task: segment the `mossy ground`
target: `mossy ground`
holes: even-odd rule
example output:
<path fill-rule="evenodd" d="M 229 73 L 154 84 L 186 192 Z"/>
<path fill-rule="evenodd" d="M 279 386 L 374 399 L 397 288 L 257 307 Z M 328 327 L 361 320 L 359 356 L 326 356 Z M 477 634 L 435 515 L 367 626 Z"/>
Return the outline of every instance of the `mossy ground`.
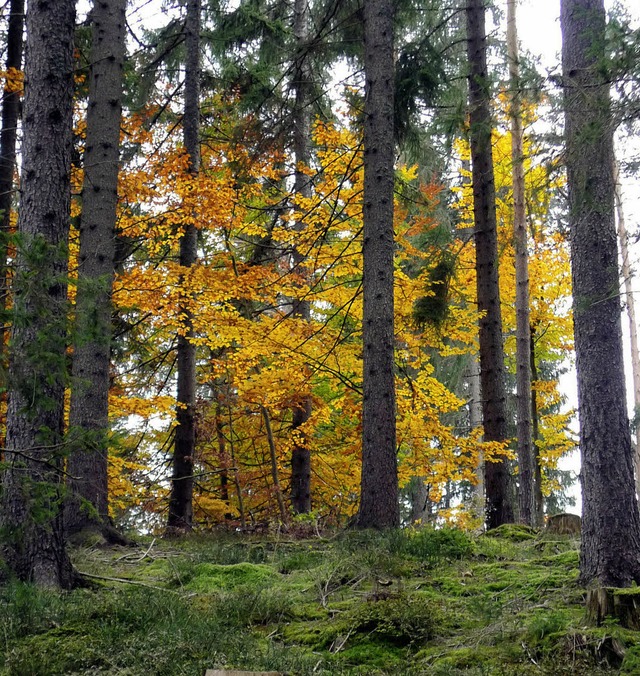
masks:
<path fill-rule="evenodd" d="M 80 547 L 72 551 L 77 569 L 92 575 L 90 587 L 59 595 L 14 582 L 0 589 L 0 675 L 107 674 L 202 675 L 206 667 L 281 671 L 290 674 L 427 674 L 437 676 L 640 673 L 640 634 L 612 624 L 597 629 L 585 626 L 582 591 L 577 585 L 578 561 L 577 542 L 567 537 L 549 537 L 518 527 L 504 528 L 472 539 L 457 531 L 406 531 L 383 534 L 348 532 L 333 537 L 299 540 L 273 536 L 260 539 L 214 535 L 169 541 L 148 541 L 137 549 Z M 115 577 L 138 583 L 117 582 Z"/>

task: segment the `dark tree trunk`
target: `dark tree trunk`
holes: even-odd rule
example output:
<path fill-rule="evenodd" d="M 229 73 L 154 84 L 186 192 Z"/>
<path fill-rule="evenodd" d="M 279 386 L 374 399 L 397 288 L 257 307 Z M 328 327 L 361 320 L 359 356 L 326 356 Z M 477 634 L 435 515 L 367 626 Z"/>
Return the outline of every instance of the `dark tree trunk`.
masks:
<path fill-rule="evenodd" d="M 188 297 L 180 310 L 185 322 L 185 331 L 178 336 L 177 359 L 178 380 L 177 385 L 177 423 L 173 459 L 173 471 L 167 528 L 170 533 L 190 530 L 193 525 L 193 474 L 196 437 L 195 431 L 196 377 L 196 347 L 193 341 L 192 313 Z M 199 128 L 200 54 L 200 0 L 187 0 L 185 31 L 186 57 L 185 84 L 185 101 L 183 123 L 184 145 L 189 158 L 189 170 L 194 176 L 198 174 L 200 166 Z M 180 240 L 180 265 L 184 270 L 182 277 L 184 283 L 188 269 L 197 261 L 197 231 L 193 222 L 187 222 Z"/>
<path fill-rule="evenodd" d="M 311 75 L 308 50 L 309 26 L 308 0 L 294 0 L 294 29 L 297 51 L 294 66 L 293 86 L 295 90 L 294 127 L 294 157 L 296 165 L 294 193 L 306 198 L 311 197 L 311 179 L 304 170 L 311 163 Z M 291 500 L 293 511 L 298 514 L 311 512 L 311 453 L 303 437 L 298 431 L 291 458 Z M 312 409 L 311 396 L 307 393 L 293 410 L 292 428 L 294 432 L 310 419 Z M 310 321 L 310 306 L 308 300 L 295 300 L 292 315 Z M 297 247 L 293 253 L 293 262 L 300 273 L 305 274 L 304 265 L 304 256 Z M 300 211 L 295 226 L 301 233 L 305 228 L 304 215 Z"/>
<path fill-rule="evenodd" d="M 9 389 L 7 420 L 6 462 L 0 510 L 0 528 L 3 532 L 2 557 L 17 577 L 50 587 L 70 587 L 74 580 L 74 573 L 65 549 L 62 502 L 62 469 L 64 453 L 63 425 L 67 327 L 67 248 L 70 214 L 70 178 L 72 143 L 73 79 L 73 40 L 75 20 L 75 3 L 71 0 L 59 0 L 54 3 L 32 3 L 28 8 L 21 195 L 18 229 L 21 239 L 14 280 L 14 320 L 10 344 Z"/>
<path fill-rule="evenodd" d="M 364 220 L 363 249 L 363 428 L 362 471 L 360 505 L 356 524 L 362 528 L 383 528 L 399 526 L 394 364 L 394 144 L 394 3 L 390 0 L 368 0 L 364 6 L 365 57 L 364 196 L 363 216 Z"/>
<path fill-rule="evenodd" d="M 0 298 L 1 308 L 6 312 L 9 286 L 7 263 L 7 238 L 10 231 L 10 218 L 13 198 L 14 176 L 16 165 L 16 148 L 17 130 L 20 113 L 20 93 L 16 91 L 4 91 L 2 101 L 2 125 L 0 133 Z M 10 0 L 7 36 L 7 52 L 6 65 L 7 71 L 14 69 L 19 71 L 22 67 L 24 15 L 24 0 Z M 4 356 L 5 332 L 3 319 L 0 323 L 3 327 L 0 333 L 0 350 Z"/>
<path fill-rule="evenodd" d="M 125 51 L 125 0 L 100 0 L 94 4 L 91 14 L 92 40 L 81 218 L 72 386 L 69 421 L 71 438 L 76 440 L 68 462 L 70 498 L 66 510 L 66 525 L 68 533 L 75 533 L 89 527 L 109 531 L 107 467 L 109 421 L 108 416 L 112 306 L 111 296 L 114 276 L 115 236 L 122 86 Z"/>
<path fill-rule="evenodd" d="M 603 0 L 561 0 L 566 147 L 571 239 L 574 325 L 580 426 L 581 474 L 583 513 L 580 563 L 581 583 L 622 588 L 640 580 L 640 518 L 636 501 L 633 470 L 633 456 L 627 412 L 623 360 L 617 243 L 614 219 L 613 132 L 608 83 L 601 67 L 605 57 L 605 13 Z"/>
<path fill-rule="evenodd" d="M 505 373 L 498 273 L 497 235 L 495 204 L 495 190 L 491 141 L 492 122 L 490 108 L 490 92 L 486 60 L 485 6 L 483 0 L 469 0 L 466 7 L 469 71 L 469 97 L 470 139 L 474 204 L 474 231 L 476 250 L 476 266 L 478 309 L 482 314 L 479 325 L 480 361 L 484 435 L 485 441 L 503 441 L 507 439 Z M 509 474 L 506 460 L 485 463 L 486 518 L 488 527 L 492 528 L 513 520 L 513 512 L 509 497 Z"/>

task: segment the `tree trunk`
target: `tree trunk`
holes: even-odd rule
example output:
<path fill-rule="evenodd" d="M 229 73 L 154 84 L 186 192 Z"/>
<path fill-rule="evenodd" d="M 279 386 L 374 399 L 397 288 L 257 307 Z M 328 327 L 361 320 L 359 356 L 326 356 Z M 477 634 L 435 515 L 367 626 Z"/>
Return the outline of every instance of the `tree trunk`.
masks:
<path fill-rule="evenodd" d="M 363 433 L 361 493 L 357 524 L 361 528 L 398 527 L 399 521 L 396 433 L 394 348 L 394 193 L 394 3 L 390 0 L 370 0 L 364 3 L 365 65 L 364 181 L 363 288 Z"/>
<path fill-rule="evenodd" d="M 295 91 L 295 104 L 293 116 L 294 128 L 294 140 L 295 178 L 294 193 L 305 198 L 311 197 L 311 180 L 304 168 L 309 167 L 311 159 L 311 75 L 308 51 L 309 27 L 309 9 L 308 0 L 294 0 L 294 29 L 297 51 L 294 66 L 293 84 Z M 296 442 L 292 450 L 291 463 L 291 501 L 294 512 L 298 514 L 311 512 L 311 453 L 303 437 L 298 433 Z M 309 420 L 312 410 L 311 395 L 306 392 L 293 410 L 292 429 L 293 433 Z M 295 300 L 292 315 L 310 321 L 310 306 L 308 300 Z M 293 263 L 298 272 L 305 275 L 303 267 L 304 256 L 297 247 L 293 252 Z M 299 209 L 295 227 L 301 233 L 305 228 L 303 212 Z"/>
<path fill-rule="evenodd" d="M 470 432 L 482 426 L 482 403 L 480 379 L 481 375 L 478 361 L 475 356 L 471 356 L 470 363 L 467 373 L 467 379 L 469 387 L 469 414 Z M 474 488 L 474 513 L 479 519 L 484 520 L 485 516 L 485 466 L 484 453 L 480 449 L 478 457 L 478 462 L 476 472 L 477 482 Z"/>
<path fill-rule="evenodd" d="M 505 374 L 498 273 L 497 234 L 495 204 L 495 190 L 491 144 L 492 123 L 490 109 L 490 94 L 486 60 L 485 8 L 483 0 L 469 0 L 466 7 L 467 29 L 467 45 L 469 65 L 469 96 L 470 140 L 474 205 L 474 225 L 478 308 L 481 314 L 479 325 L 480 358 L 484 437 L 485 441 L 502 441 L 507 440 Z M 485 462 L 486 515 L 488 529 L 514 520 L 508 492 L 509 478 L 507 461 Z"/>
<path fill-rule="evenodd" d="M 525 191 L 524 153 L 518 45 L 516 19 L 516 0 L 507 0 L 507 44 L 511 99 L 510 117 L 511 121 L 513 201 L 514 209 L 514 234 L 516 293 L 516 377 L 517 421 L 517 449 L 519 473 L 519 517 L 521 522 L 533 527 L 536 512 L 534 485 L 535 474 L 532 435 L 530 344 L 529 272 Z"/>
<path fill-rule="evenodd" d="M 619 171 L 617 162 L 614 162 L 614 179 L 617 222 L 617 229 L 622 265 L 622 273 L 625 289 L 626 306 L 629 324 L 631 349 L 631 356 L 634 402 L 634 419 L 636 418 L 640 409 L 640 356 L 632 280 L 632 273 L 629 259 L 628 242 L 628 233 L 626 228 L 619 179 Z M 634 459 L 636 495 L 640 497 L 640 430 L 636 419 L 636 441 Z"/>
<path fill-rule="evenodd" d="M 534 486 L 535 508 L 535 526 L 541 526 L 544 522 L 544 496 L 542 490 L 542 466 L 540 454 L 540 450 L 536 442 L 540 438 L 537 393 L 534 384 L 538 379 L 538 375 L 535 354 L 535 328 L 530 325 L 530 366 L 532 383 L 531 396 L 532 434 L 532 440 L 534 451 L 534 467 L 535 473 Z"/>
<path fill-rule="evenodd" d="M 91 13 L 92 41 L 82 203 L 73 364 L 73 373 L 69 420 L 71 437 L 76 439 L 67 466 L 71 496 L 66 509 L 67 532 L 74 533 L 92 526 L 102 529 L 109 524 L 107 471 L 108 463 L 108 404 L 110 380 L 110 356 L 112 325 L 112 290 L 114 275 L 115 237 L 122 86 L 125 51 L 125 0 L 96 1 Z"/>
<path fill-rule="evenodd" d="M 193 525 L 193 474 L 195 447 L 196 363 L 196 347 L 193 341 L 192 312 L 187 298 L 179 313 L 184 317 L 185 331 L 178 336 L 177 359 L 178 380 L 177 385 L 177 421 L 173 459 L 173 471 L 167 528 L 170 533 L 190 530 Z M 186 57 L 185 84 L 185 102 L 183 122 L 184 145 L 189 158 L 189 171 L 195 176 L 199 173 L 200 165 L 199 129 L 200 27 L 200 0 L 187 0 L 185 31 Z M 197 230 L 190 218 L 184 228 L 184 232 L 180 240 L 180 264 L 183 269 L 182 280 L 183 284 L 189 268 L 197 261 Z"/>
<path fill-rule="evenodd" d="M 9 286 L 7 262 L 7 238 L 10 232 L 10 220 L 14 190 L 14 175 L 16 168 L 16 148 L 17 130 L 20 113 L 20 92 L 10 90 L 6 86 L 2 101 L 2 125 L 0 133 L 0 285 L 1 309 L 7 311 L 7 305 Z M 8 72 L 22 70 L 24 12 L 24 0 L 10 0 L 6 45 L 7 50 L 6 67 Z M 1 323 L 3 327 L 0 333 L 0 349 L 4 362 L 5 338 L 4 318 Z"/>
<path fill-rule="evenodd" d="M 260 406 L 261 413 L 264 421 L 268 444 L 272 479 L 277 502 L 280 519 L 283 524 L 287 524 L 288 516 L 280 483 L 279 476 L 276 447 L 268 411 L 265 406 Z"/>
<path fill-rule="evenodd" d="M 49 587 L 70 587 L 74 580 L 74 573 L 65 549 L 62 502 L 62 468 L 65 449 L 63 437 L 67 334 L 67 248 L 70 217 L 73 91 L 73 39 L 75 23 L 75 3 L 71 0 L 59 0 L 55 3 L 31 3 L 27 13 L 27 33 L 21 195 L 18 229 L 21 239 L 14 280 L 14 320 L 10 344 L 6 455 L 7 468 L 4 475 L 0 514 L 0 528 L 3 532 L 2 557 L 18 578 Z"/>
<path fill-rule="evenodd" d="M 580 568 L 582 584 L 622 587 L 640 581 L 640 517 L 636 500 L 633 473 L 633 456 L 626 405 L 619 291 L 618 255 L 614 218 L 613 131 L 608 84 L 600 66 L 605 57 L 605 13 L 603 0 L 561 0 L 566 149 L 571 239 L 574 323 L 582 464 L 581 475 L 583 508 Z"/>

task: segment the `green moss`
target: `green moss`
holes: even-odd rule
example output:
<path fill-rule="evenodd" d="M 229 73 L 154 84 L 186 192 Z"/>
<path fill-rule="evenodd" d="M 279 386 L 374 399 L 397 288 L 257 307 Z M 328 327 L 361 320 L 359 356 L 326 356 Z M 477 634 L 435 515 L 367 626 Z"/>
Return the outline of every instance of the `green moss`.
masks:
<path fill-rule="evenodd" d="M 8 675 L 42 674 L 44 666 L 47 674 L 52 676 L 68 674 L 99 667 L 105 664 L 105 655 L 96 647 L 95 642 L 89 634 L 69 628 L 57 628 L 44 633 L 29 637 L 13 648 L 6 656 L 4 667 Z"/>
<path fill-rule="evenodd" d="M 513 542 L 521 542 L 535 539 L 537 536 L 537 531 L 531 527 L 521 524 L 504 524 L 487 532 L 487 535 L 494 538 L 501 538 L 509 540 Z"/>
<path fill-rule="evenodd" d="M 622 663 L 620 671 L 620 674 L 636 675 L 640 673 L 640 645 L 634 645 L 627 650 Z"/>
<path fill-rule="evenodd" d="M 207 563 L 202 563 L 195 567 L 192 578 L 185 584 L 185 588 L 195 592 L 205 593 L 217 590 L 231 590 L 240 587 L 262 587 L 277 580 L 280 576 L 271 567 L 264 564 L 241 563 L 229 565 L 223 565 Z"/>

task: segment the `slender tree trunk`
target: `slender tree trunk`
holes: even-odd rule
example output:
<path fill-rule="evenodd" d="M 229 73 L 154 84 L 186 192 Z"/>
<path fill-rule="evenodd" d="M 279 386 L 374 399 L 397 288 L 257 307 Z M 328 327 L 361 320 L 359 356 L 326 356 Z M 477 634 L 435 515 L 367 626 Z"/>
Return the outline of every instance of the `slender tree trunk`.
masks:
<path fill-rule="evenodd" d="M 112 289 L 114 276 L 115 236 L 122 88 L 125 51 L 125 0 L 101 0 L 95 3 L 91 14 L 92 28 L 92 42 L 82 200 L 82 212 L 80 220 L 80 241 L 72 385 L 69 422 L 71 436 L 77 438 L 68 461 L 70 499 L 67 503 L 66 524 L 68 532 L 73 533 L 93 525 L 109 532 L 107 467 L 108 463 L 108 404 L 110 380 L 110 355 L 112 328 Z"/>
<path fill-rule="evenodd" d="M 6 312 L 9 286 L 7 263 L 7 238 L 10 232 L 10 222 L 16 165 L 16 148 L 17 130 L 20 113 L 20 92 L 12 91 L 6 86 L 2 100 L 2 126 L 0 132 L 0 297 L 0 307 Z M 7 49 L 6 68 L 9 73 L 13 70 L 20 71 L 22 66 L 24 14 L 24 0 L 10 0 L 6 47 Z M 0 335 L 0 351 L 4 362 L 5 338 L 4 317 L 0 322 L 2 329 Z"/>
<path fill-rule="evenodd" d="M 260 408 L 264 423 L 269 447 L 270 457 L 271 473 L 273 484 L 278 506 L 279 514 L 282 523 L 286 523 L 288 518 L 279 476 L 276 447 L 268 411 L 265 406 L 261 406 Z"/>
<path fill-rule="evenodd" d="M 394 349 L 394 235 L 393 223 L 394 207 L 394 3 L 390 0 L 368 0 L 364 5 L 365 55 L 364 189 L 363 294 L 363 434 L 361 493 L 357 524 L 360 528 L 384 528 L 399 526 L 398 480 L 397 471 Z"/>
<path fill-rule="evenodd" d="M 622 264 L 622 274 L 625 288 L 626 306 L 629 324 L 631 349 L 631 356 L 634 402 L 634 419 L 640 407 L 640 355 L 632 279 L 632 274 L 629 257 L 628 244 L 628 234 L 625 222 L 621 191 L 619 181 L 619 169 L 616 161 L 614 167 L 614 179 L 618 237 Z M 636 422 L 636 442 L 634 458 L 636 495 L 640 497 L 640 431 Z"/>
<path fill-rule="evenodd" d="M 480 379 L 481 375 L 478 361 L 475 357 L 471 357 L 467 374 L 467 378 L 469 387 L 469 420 L 471 432 L 472 431 L 482 426 L 482 403 Z M 484 520 L 485 514 L 485 463 L 483 451 L 479 450 L 478 462 L 476 471 L 477 481 L 474 492 L 474 512 L 478 518 Z"/>
<path fill-rule="evenodd" d="M 603 0 L 561 0 L 566 148 L 571 238 L 574 323 L 582 463 L 581 474 L 583 511 L 580 568 L 582 584 L 623 587 L 640 581 L 640 522 L 633 475 L 633 450 L 631 444 L 623 367 L 617 242 L 614 219 L 613 130 L 608 84 L 600 67 L 605 55 L 605 13 Z"/>
<path fill-rule="evenodd" d="M 535 478 L 534 482 L 535 512 L 535 521 L 536 525 L 542 525 L 544 522 L 544 498 L 542 490 L 542 463 L 539 448 L 536 442 L 540 439 L 539 426 L 539 418 L 537 398 L 537 393 L 534 384 L 538 379 L 538 375 L 535 354 L 535 329 L 532 325 L 530 328 L 530 365 L 532 383 L 531 394 L 532 438 L 534 453 L 534 462 Z"/>
<path fill-rule="evenodd" d="M 190 530 L 193 525 L 193 474 L 195 446 L 196 362 L 196 347 L 193 341 L 192 314 L 189 299 L 185 297 L 185 301 L 180 311 L 185 323 L 185 333 L 178 336 L 177 360 L 178 381 L 177 386 L 177 417 L 173 461 L 173 472 L 167 528 L 170 533 Z M 189 171 L 195 176 L 199 173 L 200 163 L 199 131 L 200 25 L 200 0 L 187 0 L 187 10 L 185 28 L 186 59 L 185 82 L 185 104 L 183 122 L 184 145 L 189 158 Z M 184 284 L 189 269 L 197 260 L 197 229 L 190 219 L 185 225 L 183 234 L 180 240 L 180 264 L 183 269 L 182 280 Z"/>
<path fill-rule="evenodd" d="M 311 76 L 308 50 L 309 28 L 309 0 L 294 0 L 294 27 L 297 49 L 294 71 L 295 104 L 293 117 L 294 125 L 294 155 L 296 163 L 294 193 L 305 198 L 311 197 L 311 180 L 304 168 L 309 167 L 311 159 Z M 295 513 L 309 513 L 311 509 L 311 454 L 303 436 L 298 432 L 296 437 L 298 440 L 292 449 L 291 464 L 291 502 Z M 312 410 L 311 396 L 307 393 L 302 396 L 301 400 L 293 410 L 292 429 L 294 433 L 310 418 Z M 292 315 L 310 321 L 310 303 L 306 300 L 295 300 Z M 304 256 L 297 247 L 293 253 L 293 262 L 298 271 L 304 274 Z M 305 228 L 303 212 L 299 210 L 295 228 L 301 233 Z"/>
<path fill-rule="evenodd" d="M 516 369 L 517 413 L 517 449 L 519 472 L 519 520 L 528 525 L 534 525 L 535 513 L 534 479 L 535 475 L 531 425 L 530 319 L 529 300 L 529 271 L 525 191 L 523 128 L 522 118 L 518 44 L 516 20 L 516 0 L 507 0 L 507 48 L 510 79 L 511 105 L 510 113 L 512 146 L 512 171 L 514 214 L 514 235 L 516 290 Z"/>
<path fill-rule="evenodd" d="M 478 308 L 481 313 L 479 329 L 480 357 L 484 436 L 485 441 L 503 441 L 507 439 L 505 373 L 498 273 L 497 235 L 495 204 L 495 189 L 491 143 L 492 123 L 490 109 L 490 94 L 486 58 L 485 7 L 483 0 L 469 0 L 466 7 L 469 72 L 469 94 L 470 142 L 472 162 Z M 513 520 L 513 512 L 509 497 L 509 474 L 506 460 L 485 463 L 486 515 L 488 528 L 493 528 Z"/>
<path fill-rule="evenodd" d="M 62 502 L 62 468 L 65 449 L 63 437 L 67 334 L 67 249 L 70 213 L 70 179 L 72 144 L 73 78 L 73 39 L 75 24 L 75 3 L 71 0 L 59 0 L 54 3 L 32 3 L 27 12 L 27 32 L 21 194 L 18 230 L 21 240 L 14 280 L 14 321 L 11 335 L 6 452 L 7 469 L 4 474 L 0 508 L 1 556 L 18 578 L 49 587 L 70 587 L 74 580 L 74 573 L 65 549 Z"/>

